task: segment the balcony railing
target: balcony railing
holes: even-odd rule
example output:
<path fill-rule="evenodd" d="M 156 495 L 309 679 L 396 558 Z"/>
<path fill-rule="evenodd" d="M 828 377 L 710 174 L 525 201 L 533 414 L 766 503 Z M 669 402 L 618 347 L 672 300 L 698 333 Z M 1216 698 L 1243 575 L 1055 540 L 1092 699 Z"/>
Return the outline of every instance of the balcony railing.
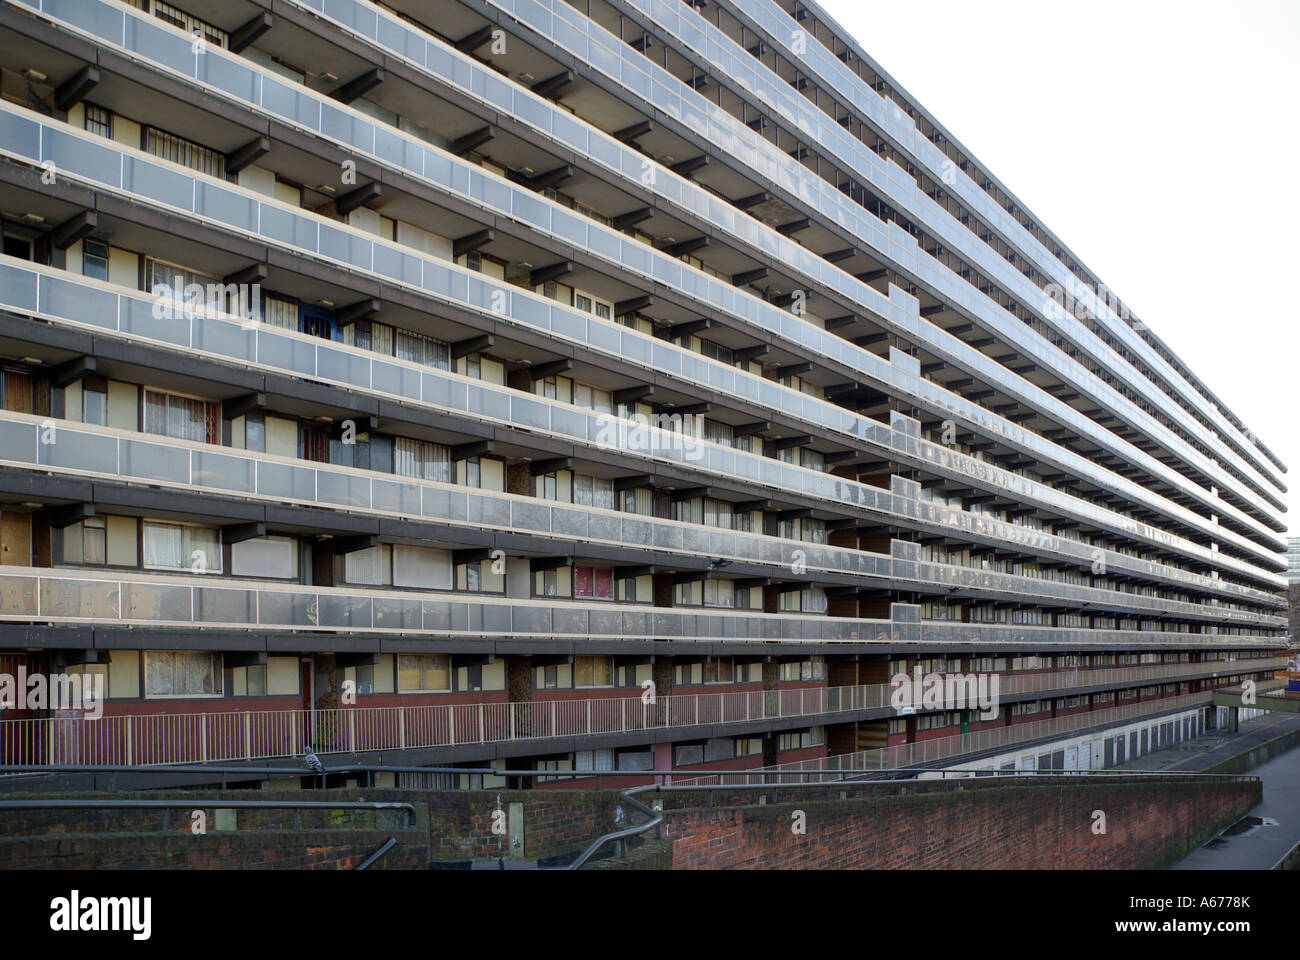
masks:
<path fill-rule="evenodd" d="M 869 587 L 889 586 L 881 581 L 915 582 L 1015 597 L 1023 602 L 1064 601 L 1112 615 L 1171 616 L 1265 629 L 1286 626 L 1286 618 L 1209 603 L 1196 603 L 1015 574 L 919 560 L 916 548 L 907 544 L 891 545 L 891 556 L 874 553 L 511 494 L 175 439 L 166 437 L 5 411 L 0 412 L 0 464 L 172 487 L 241 494 L 271 501 L 442 521 L 477 530 L 489 527 L 517 532 L 631 546 L 766 565 L 786 571 L 799 559 L 806 571 L 863 577 Z M 897 507 L 908 505 L 904 493 L 880 493 Z M 912 500 L 909 512 L 926 513 L 929 501 Z M 5 284 L 0 270 L 0 303 Z"/>
<path fill-rule="evenodd" d="M 1212 692 L 1202 691 L 1196 693 L 1066 716 L 987 729 L 941 738 L 809 760 L 785 763 L 730 775 L 717 775 L 673 782 L 680 783 L 766 783 L 764 774 L 800 772 L 816 778 L 835 780 L 846 776 L 838 771 L 891 770 L 916 766 L 1027 743 L 1048 738 L 1058 738 L 1080 730 L 1138 722 L 1157 714 L 1203 707 L 1212 701 Z M 1278 681 L 1267 681 L 1257 684 L 1258 691 L 1275 689 Z"/>
<path fill-rule="evenodd" d="M 656 729 L 687 728 L 778 719 L 812 718 L 890 708 L 892 688 L 889 684 L 644 697 L 375 707 L 358 706 L 316 710 L 238 711 L 100 717 L 92 720 L 79 716 L 0 720 L 0 764 L 92 764 L 137 765 L 268 759 L 301 755 L 308 744 L 320 754 L 462 746 L 523 740 L 625 733 Z M 1250 660 L 1064 671 L 1002 678 L 1002 695 L 1076 686 L 1165 682 L 1218 671 L 1234 675 L 1274 670 L 1283 659 Z"/>
<path fill-rule="evenodd" d="M 818 643 L 870 643 L 929 642 L 957 648 L 989 642 L 1017 649 L 1045 645 L 1087 648 L 1120 642 L 1125 646 L 1276 648 L 1277 638 L 1236 635 L 920 621 L 917 607 L 894 604 L 889 619 L 867 619 L 718 608 L 673 608 L 639 604 L 561 599 L 519 599 L 490 594 L 312 586 L 196 575 L 125 574 L 110 570 L 3 567 L 0 571 L 0 621 L 249 629 L 263 627 L 406 637 L 545 639 L 556 638 Z"/>

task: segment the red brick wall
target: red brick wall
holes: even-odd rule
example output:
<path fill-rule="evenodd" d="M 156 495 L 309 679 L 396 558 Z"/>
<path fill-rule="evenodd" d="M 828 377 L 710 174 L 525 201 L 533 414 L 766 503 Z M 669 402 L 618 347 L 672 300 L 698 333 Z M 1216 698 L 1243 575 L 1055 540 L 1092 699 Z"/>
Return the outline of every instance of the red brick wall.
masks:
<path fill-rule="evenodd" d="M 802 802 L 720 809 L 718 796 L 712 809 L 669 809 L 665 828 L 672 845 L 673 869 L 1134 869 L 1161 867 L 1174 861 L 1259 802 L 1258 782 L 1116 783 L 1096 779 L 1055 786 L 973 785 L 960 791 L 926 792 L 926 784 L 915 785 L 922 793 L 828 801 L 809 796 Z M 807 835 L 793 834 L 791 814 L 797 809 L 806 814 Z M 1093 834 L 1093 811 L 1105 812 L 1107 833 Z"/>

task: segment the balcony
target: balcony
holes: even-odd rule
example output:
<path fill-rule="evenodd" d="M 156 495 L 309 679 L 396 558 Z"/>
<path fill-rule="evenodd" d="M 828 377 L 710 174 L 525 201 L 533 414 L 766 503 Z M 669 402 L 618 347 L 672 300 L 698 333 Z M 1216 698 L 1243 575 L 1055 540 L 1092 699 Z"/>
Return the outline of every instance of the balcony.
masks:
<path fill-rule="evenodd" d="M 237 711 L 105 716 L 92 720 L 76 717 L 0 720 L 0 765 L 140 765 L 262 760 L 300 756 L 308 744 L 321 754 L 433 748 L 658 731 L 680 731 L 682 740 L 706 727 L 786 719 L 806 725 L 895 716 L 889 684 L 664 696 L 648 700 L 642 696 L 580 700 L 373 707 L 355 706 L 322 710 Z M 1114 716 L 1138 716 L 1168 710 L 1185 702 L 1209 703 L 1209 692 L 1011 726 L 853 755 L 858 767 L 892 767 L 933 760 L 1103 722 Z M 1000 694 L 1014 696 L 1056 689 L 1127 685 L 1211 675 L 1219 662 L 1059 671 L 1003 678 Z M 1224 674 L 1275 670 L 1284 658 L 1221 662 Z M 1264 681 L 1258 689 L 1271 689 L 1275 681 Z M 847 760 L 832 758 L 847 770 Z"/>

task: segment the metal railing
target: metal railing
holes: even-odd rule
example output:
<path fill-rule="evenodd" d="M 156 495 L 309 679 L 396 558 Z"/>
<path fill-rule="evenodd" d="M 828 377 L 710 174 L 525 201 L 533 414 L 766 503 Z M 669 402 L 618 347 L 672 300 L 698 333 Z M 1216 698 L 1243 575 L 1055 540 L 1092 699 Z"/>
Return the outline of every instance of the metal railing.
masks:
<path fill-rule="evenodd" d="M 570 700 L 249 711 L 85 717 L 22 718 L 0 721 L 0 761 L 30 765 L 95 764 L 150 765 L 298 757 L 309 744 L 319 753 L 352 753 L 388 749 L 421 749 L 525 740 L 609 734 L 857 713 L 890 708 L 894 688 L 889 684 L 772 690 Z M 1090 685 L 1169 682 L 1214 671 L 1232 675 L 1274 668 L 1274 659 L 1249 660 L 1060 671 L 1001 678 L 1000 696 Z M 1048 721 L 978 731 L 965 736 L 982 743 L 1007 730 L 1018 730 Z M 1060 718 L 1060 723 L 1114 713 L 1113 708 Z M 1175 697 L 1141 703 L 1142 708 L 1167 709 Z M 926 752 L 939 740 L 907 745 Z M 1210 691 L 1191 695 L 1209 701 Z M 1262 681 L 1260 690 L 1281 681 Z"/>

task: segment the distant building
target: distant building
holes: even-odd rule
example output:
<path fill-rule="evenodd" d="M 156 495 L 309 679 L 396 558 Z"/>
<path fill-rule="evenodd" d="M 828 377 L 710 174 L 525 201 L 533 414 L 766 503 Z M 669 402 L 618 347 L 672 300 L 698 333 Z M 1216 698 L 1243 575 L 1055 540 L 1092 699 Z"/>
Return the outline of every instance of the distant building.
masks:
<path fill-rule="evenodd" d="M 1300 537 L 1292 537 L 1288 539 L 1288 547 L 1286 555 L 1288 566 L 1286 576 L 1289 584 L 1295 584 L 1300 583 Z"/>

